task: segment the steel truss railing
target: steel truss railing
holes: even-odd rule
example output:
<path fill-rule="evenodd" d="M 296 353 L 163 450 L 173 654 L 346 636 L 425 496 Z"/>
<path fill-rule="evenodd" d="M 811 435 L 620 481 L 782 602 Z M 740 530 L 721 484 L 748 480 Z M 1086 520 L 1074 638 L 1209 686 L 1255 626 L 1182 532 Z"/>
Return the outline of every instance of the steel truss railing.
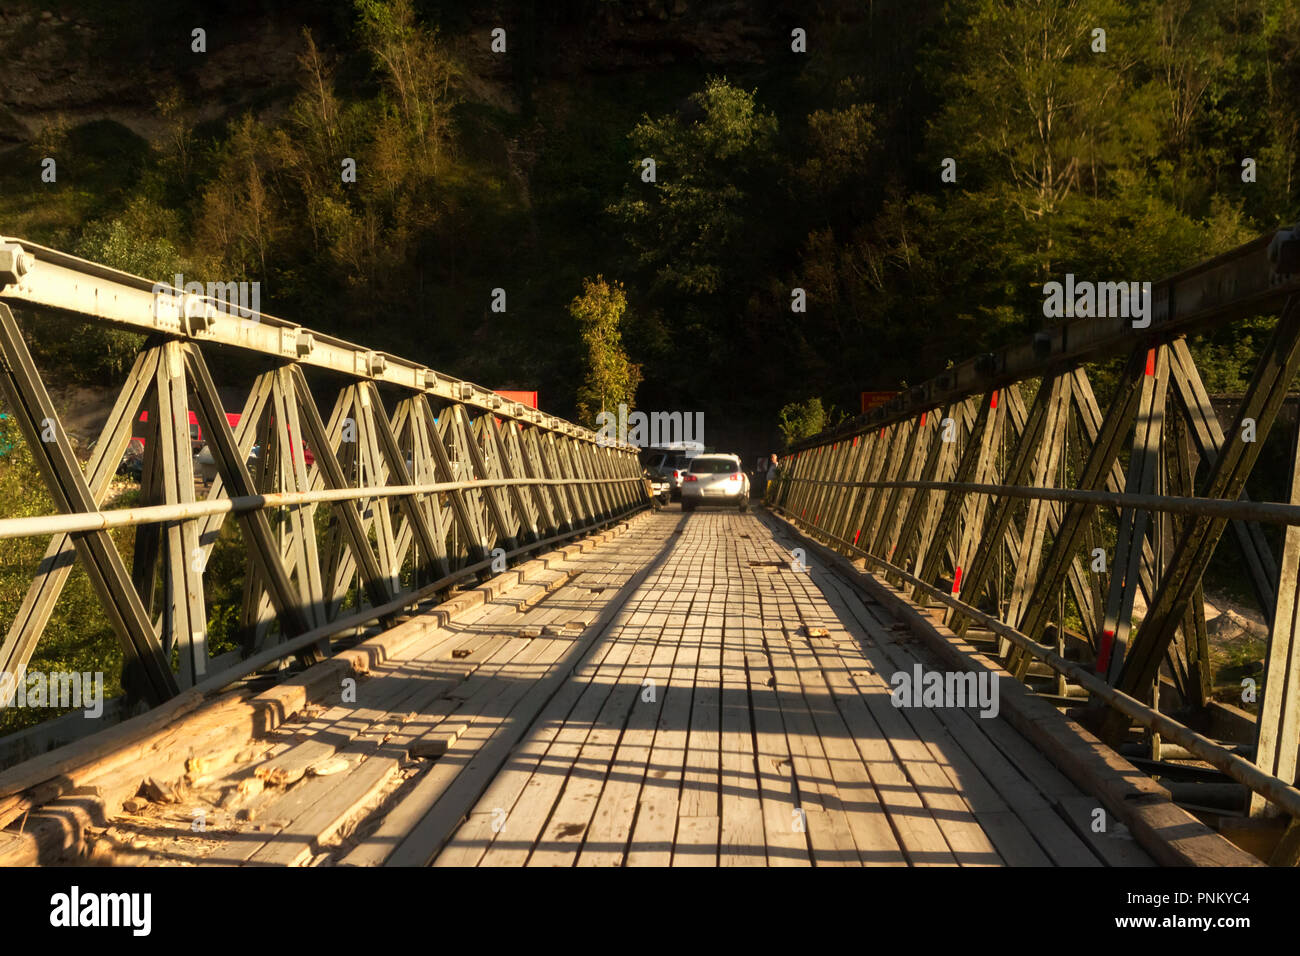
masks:
<path fill-rule="evenodd" d="M 155 704 L 193 686 L 212 687 L 293 654 L 310 663 L 328 652 L 328 638 L 373 621 L 387 627 L 403 609 L 501 566 L 500 562 L 606 526 L 650 505 L 633 446 L 606 441 L 592 432 L 421 365 L 314 332 L 280 319 L 165 286 L 17 239 L 0 238 L 0 395 L 18 423 L 60 515 L 0 520 L 0 538 L 52 536 L 0 651 L 0 674 L 25 672 L 75 563 L 80 560 L 124 649 L 128 691 Z M 147 337 L 83 470 L 26 345 L 10 304 L 144 333 Z M 236 518 L 248 560 L 240 619 L 247 639 L 241 651 L 213 657 L 208 646 L 205 570 L 224 520 Z M 229 424 L 203 350 L 210 345 L 230 346 L 256 373 L 236 427 Z M 147 413 L 140 507 L 101 510 L 142 410 Z M 203 499 L 197 498 L 189 422 L 194 412 L 218 471 Z M 322 416 L 305 372 L 316 368 L 343 377 L 328 418 Z M 133 528 L 134 550 L 129 570 L 108 533 L 109 528 Z M 303 444 L 315 455 L 308 466 Z"/>
<path fill-rule="evenodd" d="M 1127 319 L 1074 319 L 1035 335 L 1031 341 L 971 360 L 899 396 L 886 407 L 795 445 L 768 491 L 768 502 L 816 539 L 871 566 L 921 603 L 945 604 L 945 622 L 962 636 L 974 626 L 995 634 L 995 652 L 1010 672 L 1025 681 L 1034 658 L 1051 666 L 1058 699 L 1072 689 L 1092 698 L 1089 715 L 1104 739 L 1121 744 L 1135 722 L 1149 731 L 1152 759 L 1159 760 L 1161 732 L 1248 787 L 1251 814 L 1296 813 L 1300 725 L 1300 580 L 1300 446 L 1293 441 L 1289 503 L 1250 502 L 1244 488 L 1300 367 L 1300 275 L 1293 274 L 1297 240 L 1287 229 L 1154 285 L 1153 321 L 1139 330 Z M 1251 587 L 1271 622 L 1252 764 L 1170 718 L 1171 713 L 1198 723 L 1213 703 L 1202 577 L 1229 527 Z M 1222 429 L 1187 342 L 1192 333 L 1271 311 L 1280 315 L 1229 430 Z M 1094 393 L 1088 368 L 1125 352 L 1129 355 L 1104 409 Z M 1293 864 L 1300 855 L 1300 830 L 1294 820 L 1277 853 Z M 1280 562 L 1261 531 L 1260 521 L 1284 525 Z M 1148 612 L 1135 624 L 1132 608 L 1142 593 Z M 1076 617 L 1081 635 L 1066 626 Z"/>

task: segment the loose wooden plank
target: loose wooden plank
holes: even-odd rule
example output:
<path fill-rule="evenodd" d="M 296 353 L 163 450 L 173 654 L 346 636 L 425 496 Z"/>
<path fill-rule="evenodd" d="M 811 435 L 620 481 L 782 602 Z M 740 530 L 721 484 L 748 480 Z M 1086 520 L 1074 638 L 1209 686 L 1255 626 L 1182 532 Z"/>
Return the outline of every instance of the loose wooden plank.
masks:
<path fill-rule="evenodd" d="M 369 741 L 357 741 L 340 755 L 357 763 L 355 770 L 340 782 L 324 779 L 312 780 L 297 788 L 285 803 L 268 809 L 268 814 L 289 816 L 291 821 L 278 836 L 250 857 L 251 862 L 272 865 L 297 865 L 302 863 L 354 813 L 368 802 L 397 770 L 420 731 L 418 722 L 398 719 L 377 728 Z M 496 676 L 515 663 L 526 664 L 545 649 L 539 643 L 517 638 L 497 637 L 489 640 L 482 665 L 472 669 L 478 685 L 465 704 L 479 699 L 488 700 L 501 689 Z M 455 701 L 432 695 L 421 709 L 426 715 L 443 723 L 457 710 Z M 465 687 L 471 682 L 464 680 L 458 686 Z"/>
<path fill-rule="evenodd" d="M 162 773 L 178 762 L 203 753 L 198 748 L 217 742 L 218 751 L 207 756 L 213 766 L 242 749 L 241 732 L 245 739 L 267 732 L 308 703 L 338 687 L 343 676 L 362 677 L 370 667 L 397 654 L 433 630 L 472 611 L 488 597 L 575 552 L 563 548 L 522 565 L 436 606 L 429 602 L 417 616 L 255 696 L 246 690 L 218 692 L 191 690 L 153 710 L 0 773 L 0 827 L 65 792 L 92 784 L 103 794 L 105 815 L 115 812 L 123 800 L 132 795 L 140 777 Z"/>
<path fill-rule="evenodd" d="M 258 815 L 268 822 L 261 825 L 267 835 L 260 841 L 249 826 L 211 858 L 211 862 L 233 863 L 248 860 L 261 865 L 299 865 L 351 815 L 381 790 L 406 756 L 402 749 L 426 733 L 435 733 L 459 702 L 442 698 L 454 692 L 465 698 L 473 694 L 469 678 L 484 665 L 493 674 L 505 663 L 497 654 L 507 645 L 506 633 L 518 630 L 509 623 L 519 618 L 519 602 L 493 600 L 426 646 L 413 648 L 414 657 L 400 657 L 382 668 L 383 678 L 358 686 L 358 699 L 368 706 L 350 705 L 349 716 L 328 726 L 331 739 L 325 752 L 339 752 L 353 764 L 353 772 L 343 781 L 307 781 L 280 799 L 263 802 Z M 458 649 L 467 653 L 460 657 L 448 656 Z M 346 733 L 341 750 L 332 749 Z M 267 766 L 280 765 L 281 759 L 268 761 Z"/>

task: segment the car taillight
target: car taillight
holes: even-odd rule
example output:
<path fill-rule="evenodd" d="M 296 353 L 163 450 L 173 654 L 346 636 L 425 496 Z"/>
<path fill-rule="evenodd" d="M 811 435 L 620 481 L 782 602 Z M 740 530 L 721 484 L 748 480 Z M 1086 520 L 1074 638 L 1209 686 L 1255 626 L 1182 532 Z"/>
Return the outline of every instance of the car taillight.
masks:
<path fill-rule="evenodd" d="M 740 473 L 734 473 L 730 475 L 729 480 L 734 481 L 740 480 Z"/>
<path fill-rule="evenodd" d="M 681 479 L 681 474 L 679 470 L 673 470 L 673 479 Z"/>
<path fill-rule="evenodd" d="M 698 481 L 697 475 L 691 474 L 687 474 L 684 479 L 685 481 L 689 482 L 693 482 Z"/>

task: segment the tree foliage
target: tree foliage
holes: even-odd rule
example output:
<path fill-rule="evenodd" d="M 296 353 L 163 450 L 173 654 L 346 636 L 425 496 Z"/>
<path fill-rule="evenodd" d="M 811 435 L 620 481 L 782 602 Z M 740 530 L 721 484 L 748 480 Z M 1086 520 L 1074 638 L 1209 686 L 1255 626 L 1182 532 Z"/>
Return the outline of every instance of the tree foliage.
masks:
<path fill-rule="evenodd" d="M 86 573 L 76 565 L 68 579 L 29 665 L 28 671 L 103 672 L 105 698 L 119 695 L 122 652 Z M 0 449 L 8 449 L 0 458 L 0 518 L 29 517 L 54 513 L 55 507 L 13 416 L 0 417 Z M 48 537 L 6 540 L 0 550 L 0 622 L 7 628 L 21 606 L 48 545 Z M 50 709 L 0 708 L 0 734 L 34 724 L 58 713 Z M 119 542 L 129 536 L 113 532 Z M 129 551 L 125 562 L 130 566 Z"/>
<path fill-rule="evenodd" d="M 118 217 L 91 222 L 73 247 L 74 253 L 83 258 L 153 280 L 171 282 L 175 274 L 187 272 L 189 264 L 165 233 L 165 226 L 170 214 L 143 198 L 138 198 Z M 97 385 L 115 382 L 130 368 L 144 341 L 142 335 L 97 324 L 88 326 L 68 319 L 46 318 L 38 325 L 33 323 L 29 346 L 42 363 L 56 368 L 60 378 Z"/>
<path fill-rule="evenodd" d="M 751 182 L 770 160 L 777 127 L 775 117 L 757 107 L 754 92 L 744 90 L 716 76 L 690 97 L 689 117 L 675 113 L 653 118 L 646 115 L 628 136 L 637 154 L 635 181 L 610 211 L 625 224 L 627 237 L 657 284 L 682 293 L 715 294 L 748 258 L 742 247 L 750 240 L 746 228 Z M 646 184 L 641 177 L 643 159 L 654 160 L 655 180 Z"/>
<path fill-rule="evenodd" d="M 591 426 L 596 425 L 596 416 L 603 411 L 618 411 L 619 404 L 625 404 L 629 410 L 635 408 L 635 394 L 641 379 L 641 367 L 630 361 L 622 343 L 621 323 L 627 306 L 626 294 L 621 282 L 609 282 L 599 275 L 594 280 L 584 279 L 583 293 L 572 300 L 569 309 L 586 349 L 586 370 L 584 382 L 578 391 L 579 420 Z"/>
<path fill-rule="evenodd" d="M 820 397 L 811 397 L 805 400 L 785 405 L 778 414 L 778 425 L 782 438 L 787 449 L 802 439 L 817 434 L 827 426 L 827 415 Z"/>

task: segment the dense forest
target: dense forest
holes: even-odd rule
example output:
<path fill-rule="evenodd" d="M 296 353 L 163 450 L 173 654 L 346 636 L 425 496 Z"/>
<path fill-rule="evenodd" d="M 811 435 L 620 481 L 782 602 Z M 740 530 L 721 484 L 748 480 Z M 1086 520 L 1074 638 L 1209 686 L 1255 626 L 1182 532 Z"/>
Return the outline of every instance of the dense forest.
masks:
<path fill-rule="evenodd" d="M 621 332 L 641 408 L 697 409 L 773 436 L 782 405 L 818 397 L 829 416 L 857 410 L 857 392 L 919 381 L 972 352 L 1023 336 L 1042 322 L 1042 283 L 1067 272 L 1132 280 L 1156 278 L 1292 219 L 1300 119 L 1300 9 L 1285 0 L 1016 0 L 757 2 L 622 0 L 514 3 L 354 0 L 353 4 L 122 2 L 5 7 L 0 26 L 8 72 L 0 82 L 0 219 L 6 231 L 150 276 L 261 282 L 263 309 L 493 386 L 539 388 L 548 411 L 590 419 L 596 409 L 580 395 L 591 361 L 572 302 L 597 275 L 623 285 Z M 136 344 L 128 337 L 67 336 L 54 331 L 34 344 L 42 358 L 92 382 L 118 376 Z M 1251 345 L 1248 333 L 1218 347 L 1211 388 L 1234 388 Z M 42 158 L 58 158 L 57 181 L 41 181 Z M 818 424 L 821 411 L 801 409 L 798 431 Z M 193 27 L 204 27 L 204 51 L 194 51 Z M 504 290 L 505 312 L 492 311 L 495 289 Z"/>

